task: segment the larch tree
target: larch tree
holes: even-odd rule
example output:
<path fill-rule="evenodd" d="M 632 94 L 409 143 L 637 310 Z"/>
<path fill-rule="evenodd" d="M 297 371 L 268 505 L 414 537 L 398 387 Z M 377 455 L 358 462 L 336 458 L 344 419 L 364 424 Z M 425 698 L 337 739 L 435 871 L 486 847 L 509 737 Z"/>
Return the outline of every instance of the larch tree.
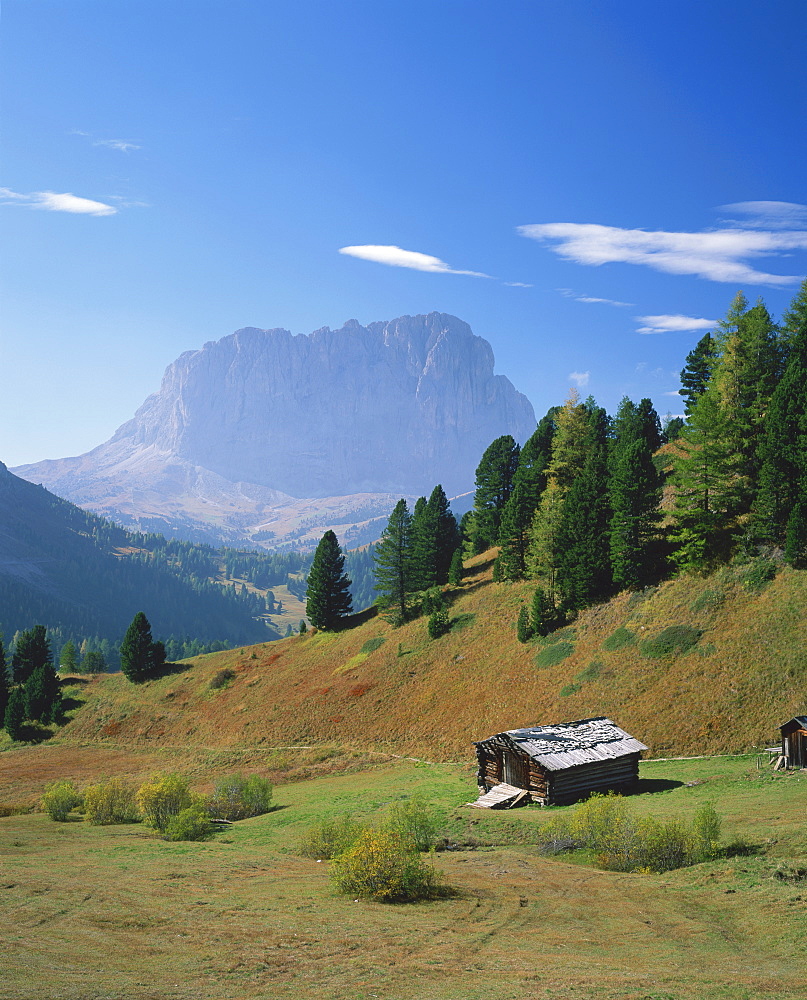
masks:
<path fill-rule="evenodd" d="M 381 602 L 393 615 L 396 622 L 403 623 L 407 616 L 407 594 L 412 592 L 412 518 L 405 500 L 401 498 L 396 505 L 374 551 L 376 590 L 379 591 Z"/>
<path fill-rule="evenodd" d="M 342 619 L 352 612 L 352 600 L 350 591 L 351 581 L 344 571 L 345 559 L 336 536 L 332 530 L 327 530 L 319 542 L 313 558 L 307 581 L 306 602 L 306 613 L 308 618 L 315 627 L 326 630 L 338 628 Z"/>

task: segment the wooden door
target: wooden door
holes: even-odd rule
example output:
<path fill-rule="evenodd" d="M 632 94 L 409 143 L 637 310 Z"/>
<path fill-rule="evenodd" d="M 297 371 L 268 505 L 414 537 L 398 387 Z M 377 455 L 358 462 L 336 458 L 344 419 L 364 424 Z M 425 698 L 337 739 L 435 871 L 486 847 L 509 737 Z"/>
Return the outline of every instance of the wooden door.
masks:
<path fill-rule="evenodd" d="M 508 751 L 503 751 L 504 781 L 509 784 L 519 788 L 528 788 L 527 770 L 526 763 L 518 754 Z"/>

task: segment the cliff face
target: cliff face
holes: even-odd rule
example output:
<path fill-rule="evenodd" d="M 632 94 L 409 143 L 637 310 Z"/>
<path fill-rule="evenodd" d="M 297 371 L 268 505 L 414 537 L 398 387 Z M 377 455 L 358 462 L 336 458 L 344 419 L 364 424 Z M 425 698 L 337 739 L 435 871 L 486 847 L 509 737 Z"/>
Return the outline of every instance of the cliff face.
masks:
<path fill-rule="evenodd" d="M 15 471 L 80 504 L 113 513 L 109 498 L 126 496 L 129 506 L 139 492 L 153 515 L 162 497 L 229 495 L 229 508 L 240 506 L 232 490 L 264 505 L 282 504 L 289 497 L 321 498 L 363 493 L 418 495 L 441 482 L 449 495 L 470 489 L 481 453 L 494 437 L 509 433 L 522 442 L 536 426 L 531 404 L 504 377 L 494 375 L 492 347 L 456 317 L 435 313 L 362 326 L 352 320 L 336 331 L 325 328 L 305 337 L 280 329 L 264 331 L 249 327 L 180 357 L 166 371 L 161 387 L 109 441 L 84 456 L 21 467 Z"/>

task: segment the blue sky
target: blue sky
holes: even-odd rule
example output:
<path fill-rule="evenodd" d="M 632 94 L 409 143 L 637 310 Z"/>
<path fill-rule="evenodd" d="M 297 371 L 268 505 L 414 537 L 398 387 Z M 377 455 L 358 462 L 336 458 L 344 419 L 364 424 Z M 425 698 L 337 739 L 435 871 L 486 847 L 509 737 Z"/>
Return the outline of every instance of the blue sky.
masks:
<path fill-rule="evenodd" d="M 807 5 L 803 1 L 643 0 L 507 0 L 283 0 L 5 0 L 2 10 L 3 168 L 0 213 L 3 244 L 0 423 L 0 459 L 11 465 L 80 453 L 104 441 L 159 384 L 165 366 L 180 354 L 246 326 L 285 327 L 296 333 L 435 310 L 458 315 L 493 344 L 498 369 L 530 398 L 539 416 L 576 386 L 613 412 L 622 396 L 651 397 L 660 413 L 679 413 L 678 376 L 686 354 L 740 288 L 779 317 L 807 271 L 807 80 L 804 69 Z"/>

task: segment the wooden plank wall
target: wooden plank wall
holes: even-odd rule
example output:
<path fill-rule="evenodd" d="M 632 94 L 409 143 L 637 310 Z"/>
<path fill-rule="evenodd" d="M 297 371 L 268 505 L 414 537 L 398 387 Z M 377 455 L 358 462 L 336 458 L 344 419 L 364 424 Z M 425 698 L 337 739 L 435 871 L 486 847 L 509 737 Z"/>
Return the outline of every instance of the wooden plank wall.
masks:
<path fill-rule="evenodd" d="M 638 778 L 639 753 L 627 757 L 594 763 L 556 772 L 550 772 L 548 799 L 548 804 L 567 804 L 584 797 L 591 792 L 601 792 L 612 789 L 617 790 L 630 788 Z"/>

